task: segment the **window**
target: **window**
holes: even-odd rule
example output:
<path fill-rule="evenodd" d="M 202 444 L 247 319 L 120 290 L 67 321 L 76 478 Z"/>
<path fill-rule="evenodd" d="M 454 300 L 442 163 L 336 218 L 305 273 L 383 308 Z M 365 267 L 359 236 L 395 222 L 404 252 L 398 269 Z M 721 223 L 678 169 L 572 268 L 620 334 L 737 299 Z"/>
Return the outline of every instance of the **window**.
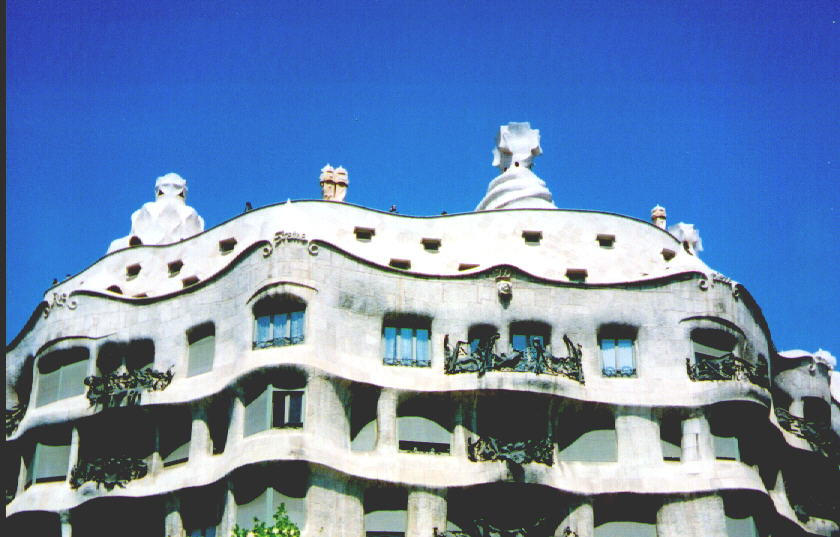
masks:
<path fill-rule="evenodd" d="M 483 325 L 475 325 L 470 327 L 468 335 L 468 339 L 471 353 L 476 353 L 481 348 L 485 347 L 494 341 L 494 339 L 498 337 L 498 331 L 495 326 L 482 324 Z"/>
<path fill-rule="evenodd" d="M 55 429 L 45 433 L 40 434 L 35 443 L 31 457 L 27 466 L 26 483 L 27 487 L 34 483 L 62 481 L 66 478 L 69 466 L 71 437 L 69 429 Z"/>
<path fill-rule="evenodd" d="M 233 251 L 238 241 L 234 238 L 229 238 L 219 241 L 219 250 L 222 255 L 228 254 Z"/>
<path fill-rule="evenodd" d="M 584 283 L 588 275 L 587 269 L 581 268 L 568 268 L 566 272 L 566 276 L 568 280 L 573 282 L 580 283 Z"/>
<path fill-rule="evenodd" d="M 201 374 L 212 370 L 214 358 L 215 344 L 215 329 L 213 323 L 208 323 L 198 326 L 190 330 L 187 335 L 187 339 L 189 347 L 188 366 L 187 376 L 189 377 Z"/>
<path fill-rule="evenodd" d="M 388 365 L 397 365 L 421 367 L 430 367 L 430 324 L 428 320 L 413 319 L 389 320 L 383 328 L 384 350 L 384 363 Z"/>
<path fill-rule="evenodd" d="M 136 278 L 139 274 L 141 270 L 141 264 L 134 264 L 126 267 L 126 279 L 129 280 Z"/>
<path fill-rule="evenodd" d="M 636 371 L 634 355 L 634 343 L 633 339 L 625 338 L 602 338 L 600 342 L 603 375 L 609 377 L 631 377 L 636 375 Z"/>
<path fill-rule="evenodd" d="M 425 250 L 431 252 L 438 252 L 440 248 L 441 244 L 441 239 L 426 238 L 422 238 L 421 242 Z"/>
<path fill-rule="evenodd" d="M 361 227 L 354 227 L 354 233 L 358 241 L 370 241 L 375 233 L 375 229 L 371 228 Z"/>
<path fill-rule="evenodd" d="M 451 403 L 445 399 L 429 396 L 418 396 L 405 401 L 398 407 L 397 418 L 397 428 L 398 442 L 400 451 L 416 453 L 448 454 L 450 451 L 453 409 Z"/>
<path fill-rule="evenodd" d="M 180 260 L 176 260 L 167 264 L 169 277 L 172 277 L 179 274 L 183 266 L 183 262 Z"/>
<path fill-rule="evenodd" d="M 537 231 L 526 230 L 522 232 L 522 236 L 526 244 L 533 245 L 539 245 L 542 238 L 542 231 Z"/>
<path fill-rule="evenodd" d="M 159 425 L 159 447 L 164 467 L 176 465 L 187 461 L 189 457 L 192 427 L 191 415 L 188 409 L 183 407 L 172 407 L 165 410 L 160 414 Z"/>
<path fill-rule="evenodd" d="M 224 508 L 224 500 L 226 493 L 226 483 L 222 482 L 207 486 L 188 489 L 180 492 L 180 511 L 184 528 L 187 537 L 217 537 L 217 528 L 221 520 Z"/>
<path fill-rule="evenodd" d="M 235 521 L 241 528 L 250 528 L 254 526 L 254 517 L 271 525 L 275 513 L 282 503 L 285 507 L 286 512 L 291 521 L 304 531 L 306 523 L 306 500 L 309 475 L 305 464 L 297 463 L 276 463 L 269 466 L 260 465 L 237 470 L 233 478 L 236 508 Z"/>
<path fill-rule="evenodd" d="M 694 329 L 691 336 L 695 360 L 696 363 L 706 360 L 718 360 L 732 354 L 735 348 L 737 341 L 734 336 L 721 330 L 711 329 Z"/>
<path fill-rule="evenodd" d="M 85 389 L 84 380 L 87 374 L 88 362 L 88 349 L 81 347 L 53 352 L 42 357 L 38 361 L 38 388 L 36 401 L 39 406 L 84 393 Z"/>
<path fill-rule="evenodd" d="M 303 426 L 305 395 L 304 389 L 290 389 L 300 383 L 296 382 L 280 388 L 271 385 L 245 405 L 245 437 L 272 428 L 299 428 Z"/>
<path fill-rule="evenodd" d="M 189 277 L 182 279 L 182 286 L 185 288 L 195 284 L 199 282 L 199 278 L 196 276 L 189 276 Z"/>
<path fill-rule="evenodd" d="M 188 529 L 187 537 L 216 537 L 216 526 L 208 526 L 210 527 L 200 528 Z"/>
<path fill-rule="evenodd" d="M 598 242 L 600 247 L 605 248 L 613 248 L 615 240 L 615 235 L 609 234 L 598 234 L 596 238 Z"/>
<path fill-rule="evenodd" d="M 151 368 L 154 361 L 154 343 L 150 338 L 128 342 L 109 342 L 102 345 L 97 358 L 97 368 L 100 375 L 107 375 L 115 373 Z"/>
<path fill-rule="evenodd" d="M 521 352 L 530 357 L 536 357 L 543 350 L 547 350 L 550 343 L 549 332 L 549 327 L 543 323 L 525 322 L 512 323 L 510 330 L 511 335 L 510 343 L 512 351 L 517 352 Z"/>
<path fill-rule="evenodd" d="M 364 524 L 366 537 L 404 537 L 407 526 L 407 493 L 405 489 L 389 488 L 372 488 L 365 491 L 364 500 Z"/>
<path fill-rule="evenodd" d="M 255 336 L 253 348 L 258 349 L 304 343 L 305 303 L 291 297 L 272 297 L 257 304 L 255 308 Z"/>
<path fill-rule="evenodd" d="M 398 259 L 394 258 L 389 261 L 389 266 L 403 270 L 407 270 L 411 268 L 411 261 L 406 259 Z"/>

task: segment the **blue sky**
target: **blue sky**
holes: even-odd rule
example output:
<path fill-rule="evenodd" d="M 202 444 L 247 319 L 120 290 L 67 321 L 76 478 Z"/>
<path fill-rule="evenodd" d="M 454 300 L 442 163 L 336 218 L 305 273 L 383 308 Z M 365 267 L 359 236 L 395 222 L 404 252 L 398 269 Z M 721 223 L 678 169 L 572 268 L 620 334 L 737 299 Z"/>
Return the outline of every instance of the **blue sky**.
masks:
<path fill-rule="evenodd" d="M 711 267 L 746 285 L 763 309 L 778 348 L 826 349 L 840 356 L 840 283 L 840 4 L 834 1 L 768 2 L 665 1 L 539 2 L 83 2 L 11 0 L 7 1 L 7 149 L 6 341 L 16 336 L 54 278 L 77 273 L 104 255 L 111 240 L 128 234 L 131 213 L 153 197 L 154 178 L 173 170 L 189 180 L 189 201 L 212 227 L 241 212 L 247 200 L 256 207 L 287 200 L 319 198 L 318 173 L 326 162 L 347 167 L 350 174 L 349 202 L 383 210 L 395 203 L 403 214 L 426 215 L 473 210 L 495 173 L 490 154 L 499 124 L 526 120 L 541 131 L 543 152 L 533 170 L 548 183 L 558 206 L 614 212 L 647 219 L 652 205 L 665 205 L 670 223 L 691 222 L 700 230 L 706 250 L 700 255 Z"/>

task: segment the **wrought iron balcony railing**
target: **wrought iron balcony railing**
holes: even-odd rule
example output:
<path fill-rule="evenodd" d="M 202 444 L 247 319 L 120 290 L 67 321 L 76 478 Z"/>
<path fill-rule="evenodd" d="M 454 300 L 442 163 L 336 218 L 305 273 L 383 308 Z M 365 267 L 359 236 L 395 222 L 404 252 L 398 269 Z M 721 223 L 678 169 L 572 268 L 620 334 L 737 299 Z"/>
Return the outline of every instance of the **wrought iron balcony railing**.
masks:
<path fill-rule="evenodd" d="M 520 465 L 531 462 L 537 462 L 551 466 L 553 462 L 553 444 L 550 439 L 507 441 L 488 436 L 484 436 L 475 441 L 468 440 L 468 457 L 472 462 L 485 461 L 505 461 Z"/>
<path fill-rule="evenodd" d="M 584 384 L 584 380 L 581 362 L 582 353 L 580 345 L 576 345 L 565 335 L 563 339 L 569 355 L 565 357 L 554 356 L 538 342 L 522 350 L 516 350 L 509 354 L 496 352 L 496 343 L 500 336 L 496 333 L 492 338 L 479 344 L 475 350 L 471 350 L 468 342 L 458 341 L 453 349 L 449 344 L 448 334 L 444 339 L 445 365 L 445 373 L 451 374 L 477 372 L 480 377 L 489 371 L 527 372 L 539 374 L 561 375 Z"/>
<path fill-rule="evenodd" d="M 778 421 L 782 427 L 797 436 L 806 440 L 813 450 L 828 458 L 840 461 L 840 440 L 833 432 L 828 424 L 824 424 L 811 421 L 793 415 L 788 411 L 782 408 L 776 407 L 775 410 Z"/>
<path fill-rule="evenodd" d="M 624 366 L 619 368 L 613 367 L 604 367 L 602 370 L 603 375 L 606 377 L 632 377 L 636 376 L 636 368 L 629 366 Z"/>
<path fill-rule="evenodd" d="M 6 436 L 10 436 L 17 429 L 25 414 L 28 406 L 24 404 L 14 405 L 11 409 L 6 409 L 5 420 L 5 432 Z"/>
<path fill-rule="evenodd" d="M 294 345 L 304 343 L 304 336 L 302 336 L 281 337 L 259 341 L 254 341 L 252 347 L 253 350 L 267 348 Z"/>
<path fill-rule="evenodd" d="M 537 536 L 541 537 L 556 534 L 552 529 L 547 527 L 549 523 L 544 516 L 530 526 L 511 529 L 507 529 L 499 528 L 488 522 L 482 518 L 472 521 L 472 528 L 468 531 L 439 531 L 437 527 L 433 529 L 433 537 L 524 537 Z M 567 526 L 562 533 L 562 537 L 578 537 L 577 533 Z"/>
<path fill-rule="evenodd" d="M 122 373 L 115 373 L 99 376 L 89 376 L 83 381 L 88 387 L 87 397 L 91 406 L 100 405 L 104 408 L 138 404 L 143 391 L 159 391 L 164 389 L 171 383 L 173 376 L 172 370 L 164 372 L 151 369 L 142 369 L 138 370 L 132 370 Z"/>
<path fill-rule="evenodd" d="M 70 484 L 73 489 L 77 489 L 86 482 L 95 482 L 98 486 L 103 486 L 109 491 L 117 487 L 123 488 L 127 482 L 144 477 L 148 473 L 148 468 L 144 459 L 132 457 L 103 457 L 89 461 L 81 462 L 72 469 L 70 477 Z"/>
<path fill-rule="evenodd" d="M 689 378 L 693 381 L 744 380 L 766 389 L 770 389 L 770 379 L 766 362 L 760 361 L 755 365 L 732 354 L 732 352 L 717 358 L 708 357 L 697 359 L 693 365 L 690 358 L 686 358 L 686 366 Z"/>

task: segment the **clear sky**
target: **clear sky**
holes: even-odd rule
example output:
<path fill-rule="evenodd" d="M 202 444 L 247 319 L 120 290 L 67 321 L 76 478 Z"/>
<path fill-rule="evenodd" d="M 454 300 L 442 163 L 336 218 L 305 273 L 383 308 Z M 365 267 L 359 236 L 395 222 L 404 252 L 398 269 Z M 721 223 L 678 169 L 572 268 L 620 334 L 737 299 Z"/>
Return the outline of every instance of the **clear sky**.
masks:
<path fill-rule="evenodd" d="M 490 153 L 499 124 L 525 120 L 541 131 L 543 152 L 533 170 L 548 183 L 558 207 L 602 210 L 646 219 L 655 203 L 667 207 L 670 223 L 691 222 L 700 230 L 705 249 L 700 256 L 713 268 L 746 285 L 764 311 L 778 348 L 826 349 L 840 356 L 840 3 L 833 1 L 606 1 L 244 2 L 7 0 L 6 342 L 16 336 L 54 279 L 79 272 L 104 255 L 111 240 L 129 233 L 131 213 L 152 198 L 155 178 L 173 170 L 189 182 L 189 201 L 212 227 L 242 212 L 246 200 L 257 207 L 291 199 L 319 198 L 318 171 L 327 162 L 350 170 L 349 202 L 382 210 L 396 204 L 401 214 L 426 215 L 472 211 L 495 174 Z"/>

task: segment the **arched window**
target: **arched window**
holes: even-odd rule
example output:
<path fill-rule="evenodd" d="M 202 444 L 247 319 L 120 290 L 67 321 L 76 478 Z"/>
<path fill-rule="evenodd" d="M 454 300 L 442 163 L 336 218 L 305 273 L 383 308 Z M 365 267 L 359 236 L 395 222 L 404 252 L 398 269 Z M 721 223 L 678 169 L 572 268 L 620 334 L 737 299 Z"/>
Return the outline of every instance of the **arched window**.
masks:
<path fill-rule="evenodd" d="M 296 297 L 285 295 L 281 296 L 268 297 L 259 301 L 253 308 L 255 322 L 253 348 L 258 349 L 304 343 L 305 317 L 306 303 Z"/>

